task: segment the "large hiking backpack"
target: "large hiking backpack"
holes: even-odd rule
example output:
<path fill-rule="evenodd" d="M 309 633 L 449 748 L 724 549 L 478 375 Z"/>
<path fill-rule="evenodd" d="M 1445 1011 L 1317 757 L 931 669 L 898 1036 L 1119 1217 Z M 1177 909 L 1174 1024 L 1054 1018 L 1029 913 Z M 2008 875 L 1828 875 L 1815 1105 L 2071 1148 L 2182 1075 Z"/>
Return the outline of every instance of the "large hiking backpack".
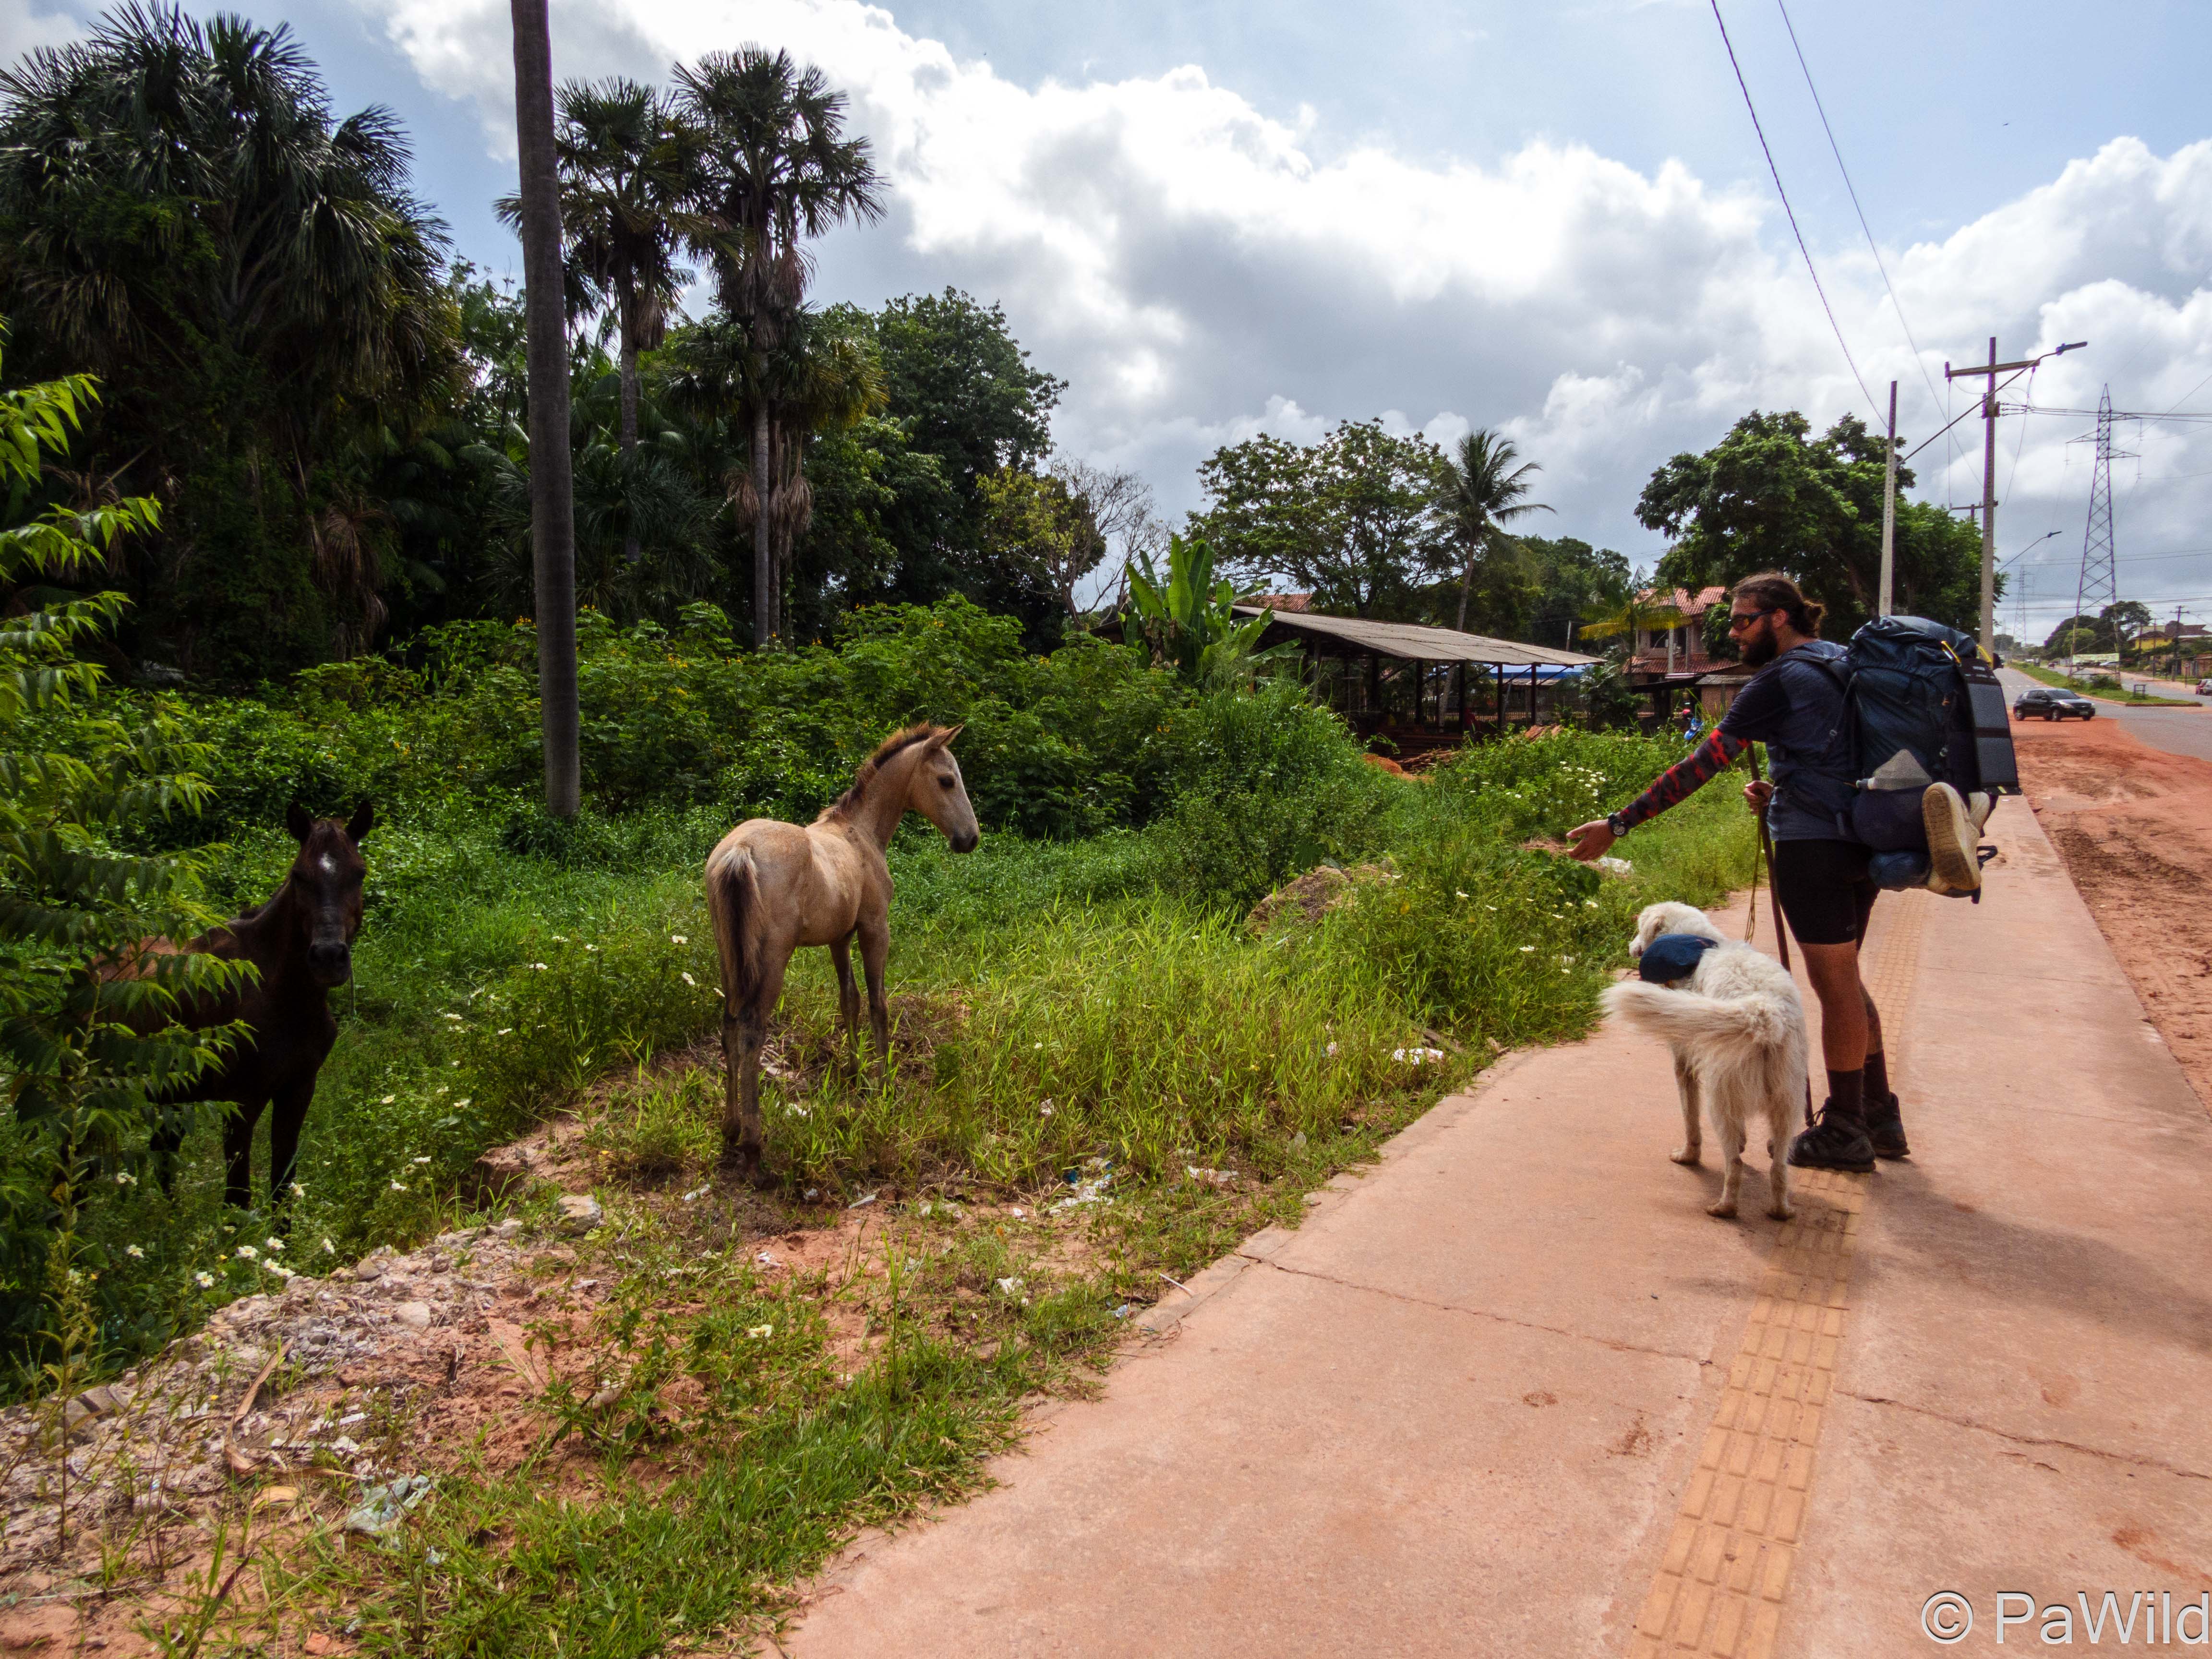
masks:
<path fill-rule="evenodd" d="M 1926 618 L 1894 615 L 1868 623 L 1853 635 L 1844 658 L 1821 663 L 1844 689 L 1854 793 L 1847 819 L 1853 837 L 1879 851 L 1925 850 L 1926 842 L 1919 805 L 1922 792 L 1932 782 L 1949 783 L 1963 795 L 2018 793 L 2020 787 L 2006 702 L 2001 684 L 1967 635 Z"/>

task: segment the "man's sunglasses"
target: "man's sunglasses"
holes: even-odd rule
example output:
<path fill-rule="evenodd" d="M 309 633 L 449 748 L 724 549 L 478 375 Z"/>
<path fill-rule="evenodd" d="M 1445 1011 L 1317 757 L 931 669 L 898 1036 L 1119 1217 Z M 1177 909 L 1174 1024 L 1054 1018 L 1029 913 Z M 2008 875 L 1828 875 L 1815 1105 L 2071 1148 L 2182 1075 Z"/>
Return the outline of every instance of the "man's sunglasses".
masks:
<path fill-rule="evenodd" d="M 1732 634 L 1741 633 L 1763 617 L 1774 613 L 1780 607 L 1776 607 L 1742 613 L 1731 613 L 1728 624 L 1728 630 Z"/>

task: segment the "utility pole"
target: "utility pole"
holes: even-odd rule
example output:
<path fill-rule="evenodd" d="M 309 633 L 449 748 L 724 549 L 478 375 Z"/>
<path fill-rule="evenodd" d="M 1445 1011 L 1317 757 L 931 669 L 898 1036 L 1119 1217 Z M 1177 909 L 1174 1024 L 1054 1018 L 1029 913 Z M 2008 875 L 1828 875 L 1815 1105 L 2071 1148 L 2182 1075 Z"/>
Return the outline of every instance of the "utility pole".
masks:
<path fill-rule="evenodd" d="M 1878 617 L 1889 617 L 1893 611 L 1895 495 L 1898 465 L 1896 426 L 1898 382 L 1890 383 L 1878 608 Z"/>
<path fill-rule="evenodd" d="M 1981 546 L 1978 641 L 1983 649 L 1994 656 L 1994 605 L 1996 568 L 1994 547 L 1996 422 L 1999 412 L 1997 374 L 2031 371 L 2046 358 L 2086 346 L 2087 342 L 2063 343 L 2052 351 L 2006 364 L 1998 362 L 1996 336 L 1989 337 L 1987 365 L 1956 368 L 1946 362 L 1946 380 L 1986 376 L 1982 410 L 1984 427 L 1984 489 L 1980 505 Z"/>

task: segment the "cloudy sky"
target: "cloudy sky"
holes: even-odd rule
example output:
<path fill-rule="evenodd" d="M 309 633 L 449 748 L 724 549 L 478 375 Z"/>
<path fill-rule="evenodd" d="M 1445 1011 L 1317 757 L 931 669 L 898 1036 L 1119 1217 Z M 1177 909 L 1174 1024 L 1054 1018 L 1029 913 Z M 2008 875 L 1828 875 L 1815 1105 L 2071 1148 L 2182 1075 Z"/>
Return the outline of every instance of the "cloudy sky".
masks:
<path fill-rule="evenodd" d="M 1821 424 L 1899 386 L 1900 428 L 1916 443 L 1972 404 L 1942 366 L 1981 357 L 1994 333 L 2007 360 L 2088 339 L 2007 395 L 2053 410 L 2092 409 L 2107 383 L 2117 408 L 2153 415 L 2212 409 L 2212 131 L 2196 77 L 2212 54 L 2212 8 L 2185 4 L 1798 0 L 1789 16 L 1896 295 L 1887 293 L 1774 0 L 1723 0 L 1722 11 L 1844 339 L 1840 347 L 1797 252 L 1706 0 L 1584 0 L 1536 8 L 1498 0 L 1034 3 L 915 0 L 888 9 L 842 0 L 553 0 L 558 75 L 662 76 L 672 60 L 751 40 L 787 47 L 844 88 L 894 189 L 889 222 L 823 245 L 817 295 L 864 301 L 951 283 L 1002 304 L 1037 362 L 1072 382 L 1054 430 L 1068 449 L 1143 471 L 1171 512 L 1197 504 L 1194 468 L 1214 447 L 1262 430 L 1307 438 L 1343 417 L 1376 416 L 1446 441 L 1474 425 L 1503 426 L 1536 462 L 1558 528 L 1650 562 L 1663 547 L 1632 517 L 1643 480 L 1677 450 L 1708 446 L 1749 408 L 1797 407 Z M 416 134 L 420 181 L 470 258 L 503 271 L 518 261 L 487 204 L 513 179 L 508 9 L 496 0 L 297 0 L 286 14 L 346 106 L 386 102 Z M 2212 618 L 2212 422 L 2126 422 L 2114 474 L 2124 595 Z M 2091 473 L 2088 417 L 2009 415 L 2000 423 L 1998 551 L 2029 574 L 2030 623 L 2039 634 L 2071 609 Z M 1917 462 L 1923 498 L 1965 502 L 1980 493 L 1979 427 L 1969 419 Z M 67 0 L 0 0 L 0 47 L 66 37 L 89 13 Z"/>

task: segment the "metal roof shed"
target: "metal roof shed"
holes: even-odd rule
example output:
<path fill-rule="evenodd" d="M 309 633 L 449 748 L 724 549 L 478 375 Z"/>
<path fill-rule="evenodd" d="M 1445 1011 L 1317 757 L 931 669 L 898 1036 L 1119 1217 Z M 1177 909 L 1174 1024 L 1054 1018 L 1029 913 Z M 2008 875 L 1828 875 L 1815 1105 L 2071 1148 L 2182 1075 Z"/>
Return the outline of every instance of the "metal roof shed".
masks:
<path fill-rule="evenodd" d="M 1243 616 L 1270 615 L 1261 644 L 1296 643 L 1308 659 L 1365 659 L 1371 719 L 1382 716 L 1381 660 L 1387 658 L 1413 664 L 1416 723 L 1423 718 L 1423 665 L 1457 665 L 1457 726 L 1463 730 L 1476 722 L 1467 705 L 1466 665 L 1493 669 L 1497 676 L 1496 724 L 1504 728 L 1507 675 L 1528 684 L 1528 723 L 1535 723 L 1538 686 L 1575 675 L 1598 659 L 1589 655 L 1438 628 L 1282 610 L 1255 605 L 1238 605 L 1234 609 Z M 1443 723 L 1444 692 L 1437 690 L 1438 725 Z"/>

